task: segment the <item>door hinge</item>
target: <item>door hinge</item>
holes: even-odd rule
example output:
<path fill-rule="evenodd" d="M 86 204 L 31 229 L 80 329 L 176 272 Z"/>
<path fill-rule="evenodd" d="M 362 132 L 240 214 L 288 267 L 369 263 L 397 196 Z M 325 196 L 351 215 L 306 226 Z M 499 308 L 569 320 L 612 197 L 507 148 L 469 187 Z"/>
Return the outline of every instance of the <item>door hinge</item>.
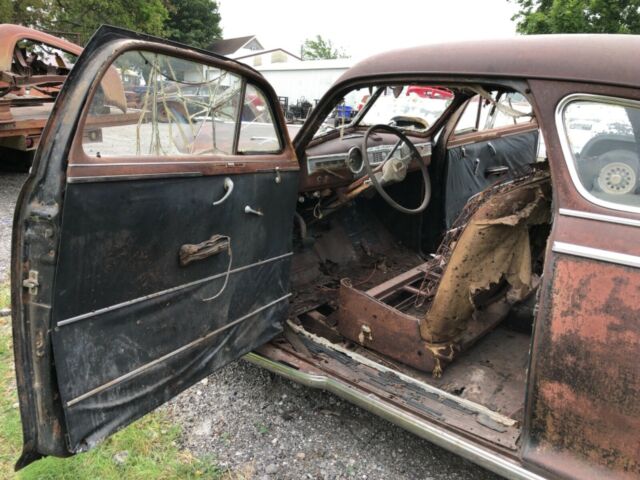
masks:
<path fill-rule="evenodd" d="M 28 278 L 23 281 L 23 287 L 29 289 L 29 294 L 34 295 L 38 294 L 38 290 L 39 284 L 38 279 L 39 273 L 35 270 L 30 270 L 28 274 Z"/>

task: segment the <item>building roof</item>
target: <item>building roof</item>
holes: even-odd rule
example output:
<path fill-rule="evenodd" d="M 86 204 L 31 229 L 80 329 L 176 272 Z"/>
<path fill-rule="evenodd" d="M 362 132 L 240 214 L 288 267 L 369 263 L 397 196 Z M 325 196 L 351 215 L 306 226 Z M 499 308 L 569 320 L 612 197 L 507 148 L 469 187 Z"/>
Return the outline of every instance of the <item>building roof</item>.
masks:
<path fill-rule="evenodd" d="M 207 49 L 212 52 L 222 55 L 226 56 L 234 53 L 255 38 L 255 35 L 246 36 L 226 39 L 217 40 L 211 43 Z"/>
<path fill-rule="evenodd" d="M 504 39 L 435 44 L 391 51 L 370 57 L 358 63 L 339 78 L 337 83 L 372 76 L 406 74 L 442 75 L 517 78 L 530 78 L 578 81 L 623 85 L 637 87 L 640 83 L 640 35 L 619 35 L 575 34 L 571 35 L 553 35 L 521 36 Z"/>
<path fill-rule="evenodd" d="M 239 60 L 248 58 L 260 55 L 274 52 L 279 51 L 286 53 L 286 54 L 299 60 L 303 60 L 300 57 L 282 48 L 274 48 L 267 50 L 257 50 L 251 53 L 245 55 L 234 57 L 235 60 Z"/>

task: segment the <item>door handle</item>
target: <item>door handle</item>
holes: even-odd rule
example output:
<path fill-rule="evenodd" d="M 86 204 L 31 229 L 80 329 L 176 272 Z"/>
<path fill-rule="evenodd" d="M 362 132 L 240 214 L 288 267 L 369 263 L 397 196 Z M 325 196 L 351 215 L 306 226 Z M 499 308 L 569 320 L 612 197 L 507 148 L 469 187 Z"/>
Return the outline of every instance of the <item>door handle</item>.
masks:
<path fill-rule="evenodd" d="M 244 212 L 248 214 L 253 214 L 258 216 L 262 216 L 264 215 L 262 211 L 253 209 L 248 205 L 246 205 L 244 209 Z"/>
<path fill-rule="evenodd" d="M 227 177 L 224 180 L 224 185 L 225 193 L 222 198 L 214 202 L 213 203 L 214 206 L 222 204 L 230 196 L 232 192 L 234 187 L 234 183 L 231 178 Z"/>

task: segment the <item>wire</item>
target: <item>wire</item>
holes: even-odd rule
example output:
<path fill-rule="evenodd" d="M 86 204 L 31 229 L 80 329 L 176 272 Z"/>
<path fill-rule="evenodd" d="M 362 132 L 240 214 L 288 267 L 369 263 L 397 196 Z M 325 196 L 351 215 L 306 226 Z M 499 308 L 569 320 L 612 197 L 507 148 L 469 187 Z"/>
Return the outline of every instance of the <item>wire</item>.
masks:
<path fill-rule="evenodd" d="M 232 257 L 231 238 L 227 236 L 222 236 L 222 238 L 226 239 L 228 246 L 227 250 L 229 259 L 224 282 L 220 290 L 214 295 L 210 297 L 201 299 L 204 303 L 215 299 L 219 297 L 225 290 L 227 286 L 231 271 L 232 267 Z"/>

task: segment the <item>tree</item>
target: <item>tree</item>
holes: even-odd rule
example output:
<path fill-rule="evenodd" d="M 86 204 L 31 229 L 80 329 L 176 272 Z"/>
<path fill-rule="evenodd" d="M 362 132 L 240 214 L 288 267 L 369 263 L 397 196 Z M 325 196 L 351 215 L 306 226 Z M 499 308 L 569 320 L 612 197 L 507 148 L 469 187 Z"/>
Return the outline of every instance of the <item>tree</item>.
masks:
<path fill-rule="evenodd" d="M 16 23 L 35 28 L 46 29 L 50 26 L 46 20 L 52 7 L 52 0 L 0 0 L 0 23 Z"/>
<path fill-rule="evenodd" d="M 10 0 L 0 0 L 0 23 L 11 23 L 13 20 L 13 2 Z"/>
<path fill-rule="evenodd" d="M 218 6 L 216 0 L 170 0 L 170 4 L 168 5 L 169 17 L 165 25 L 165 34 L 167 38 L 191 45 L 204 48 L 208 47 L 214 40 L 221 38 L 222 32 L 220 25 L 221 16 L 218 10 Z"/>
<path fill-rule="evenodd" d="M 517 22 L 517 32 L 525 34 L 567 33 L 640 33 L 640 0 L 510 0 L 519 6 L 519 11 L 511 19 Z"/>
<path fill-rule="evenodd" d="M 327 59 L 346 58 L 350 57 L 341 49 L 335 48 L 330 40 L 323 39 L 320 35 L 316 35 L 315 39 L 306 39 L 302 47 L 302 58 L 305 60 Z"/>
<path fill-rule="evenodd" d="M 168 11 L 162 0 L 55 0 L 51 14 L 51 29 L 61 31 L 73 31 L 80 35 L 81 43 L 85 43 L 100 25 L 108 24 L 143 32 L 154 35 L 162 35 L 164 30 L 164 23 L 168 17 Z"/>

